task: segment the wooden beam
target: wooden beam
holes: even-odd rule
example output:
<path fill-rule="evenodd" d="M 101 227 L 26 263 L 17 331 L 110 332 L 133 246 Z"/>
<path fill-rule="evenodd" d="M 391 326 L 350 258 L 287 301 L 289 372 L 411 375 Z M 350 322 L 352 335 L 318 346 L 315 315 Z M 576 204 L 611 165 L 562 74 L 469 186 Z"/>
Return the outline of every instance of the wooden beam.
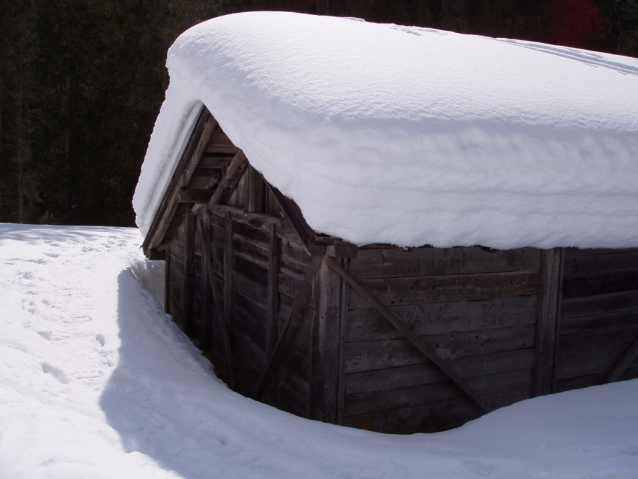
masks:
<path fill-rule="evenodd" d="M 218 122 L 212 117 L 206 108 L 202 106 L 202 110 L 180 160 L 176 168 L 166 192 L 143 244 L 143 251 L 148 255 L 150 250 L 155 249 L 164 241 L 167 231 L 179 204 L 178 199 L 178 193 L 188 184 L 211 137 Z"/>
<path fill-rule="evenodd" d="M 404 322 L 393 313 L 374 297 L 357 280 L 341 267 L 341 265 L 333 258 L 325 255 L 324 259 L 332 269 L 336 272 L 358 293 L 368 302 L 374 306 L 399 332 L 440 369 L 484 411 L 488 412 L 491 408 L 479 398 L 464 379 L 459 376 L 452 368 L 438 356 L 434 348 L 429 345 L 421 338 L 415 335 Z"/>
<path fill-rule="evenodd" d="M 277 224 L 271 224 L 269 228 L 268 271 L 267 304 L 267 313 L 268 317 L 267 332 L 267 353 L 270 357 L 274 349 L 278 336 L 278 324 L 279 302 L 278 284 L 280 256 L 280 242 L 277 233 Z"/>
<path fill-rule="evenodd" d="M 195 334 L 194 308 L 194 265 L 195 243 L 195 219 L 194 215 L 187 215 L 184 219 L 184 226 L 185 242 L 184 246 L 185 262 L 185 283 L 183 289 L 183 297 L 184 325 L 184 329 L 187 335 L 192 336 Z"/>
<path fill-rule="evenodd" d="M 220 181 L 213 195 L 210 199 L 208 203 L 209 208 L 215 205 L 222 204 L 227 202 L 245 171 L 248 165 L 248 163 L 243 151 L 239 150 L 233 158 L 224 176 Z"/>
<path fill-rule="evenodd" d="M 341 297 L 340 320 L 340 338 L 338 358 L 338 369 L 337 410 L 337 418 L 336 423 L 343 426 L 344 416 L 345 397 L 346 383 L 346 352 L 345 354 L 347 328 L 348 308 L 348 293 L 349 287 L 347 281 L 341 281 Z M 345 271 L 349 273 L 349 267 L 350 259 L 345 257 L 342 261 L 342 266 Z"/>
<path fill-rule="evenodd" d="M 323 261 L 316 277 L 316 304 L 312 332 L 312 353 L 311 362 L 312 366 L 311 383 L 311 418 L 325 422 L 335 423 L 337 419 L 337 414 L 339 375 L 340 328 L 341 312 L 341 289 L 342 279 Z"/>
<path fill-rule="evenodd" d="M 608 376 L 605 378 L 604 383 L 605 384 L 613 382 L 618 381 L 622 375 L 629 366 L 631 364 L 638 354 L 638 336 L 632 344 L 623 355 L 618 362 L 612 369 Z"/>
<path fill-rule="evenodd" d="M 225 236 L 223 262 L 223 305 L 224 321 L 230 338 L 232 342 L 233 335 L 232 311 L 233 307 L 233 221 L 228 213 L 224 221 L 225 231 Z"/>
<path fill-rule="evenodd" d="M 563 251 L 560 247 L 548 250 L 542 250 L 541 255 L 541 295 L 539 299 L 539 307 L 536 336 L 533 385 L 532 396 L 538 396 L 553 393 L 555 378 L 555 363 L 557 343 L 563 256 Z"/>
<path fill-rule="evenodd" d="M 315 248 L 307 271 L 301 286 L 295 298 L 290 314 L 285 323 L 266 366 L 265 371 L 261 379 L 255 395 L 255 399 L 260 400 L 263 396 L 268 385 L 285 350 L 286 343 L 292 336 L 294 332 L 294 324 L 295 320 L 301 311 L 314 279 L 321 264 L 326 248 Z"/>
<path fill-rule="evenodd" d="M 235 381 L 234 374 L 232 348 L 226 323 L 223 310 L 221 306 L 221 301 L 217 294 L 214 271 L 212 263 L 213 253 L 211 248 L 212 240 L 212 236 L 210 226 L 210 218 L 206 212 L 199 215 L 200 225 L 203 236 L 203 248 L 202 248 L 206 270 L 212 295 L 217 320 L 222 338 L 224 360 L 229 387 L 234 387 Z"/>

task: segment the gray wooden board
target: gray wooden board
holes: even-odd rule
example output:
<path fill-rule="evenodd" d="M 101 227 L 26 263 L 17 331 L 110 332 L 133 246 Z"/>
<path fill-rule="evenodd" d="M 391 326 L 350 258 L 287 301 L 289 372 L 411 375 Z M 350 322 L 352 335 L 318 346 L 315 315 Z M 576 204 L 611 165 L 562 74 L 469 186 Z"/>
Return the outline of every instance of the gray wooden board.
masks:
<path fill-rule="evenodd" d="M 569 356 L 585 356 L 602 354 L 606 352 L 617 351 L 623 351 L 632 343 L 638 334 L 638 321 L 633 328 L 629 330 L 617 330 L 574 334 L 562 336 L 559 339 L 558 357 L 560 361 Z"/>
<path fill-rule="evenodd" d="M 596 374 L 601 374 L 606 375 L 622 356 L 622 349 L 599 354 L 579 355 L 564 357 L 559 357 L 556 366 L 556 377 L 557 381 L 580 376 L 586 376 Z"/>
<path fill-rule="evenodd" d="M 253 343 L 261 348 L 264 352 L 264 358 L 267 346 L 266 337 L 266 327 L 265 320 L 267 311 L 265 307 L 235 289 L 233 299 L 233 311 L 234 331 L 237 333 L 242 333 L 250 339 Z"/>
<path fill-rule="evenodd" d="M 481 301 L 465 301 L 438 303 L 424 303 L 413 305 L 390 306 L 388 309 L 407 324 L 415 334 L 419 335 L 480 330 L 535 324 L 536 320 L 538 301 L 538 296 L 522 296 Z M 349 342 L 398 338 L 403 336 L 374 308 L 368 308 L 348 311 L 346 326 L 346 337 Z"/>
<path fill-rule="evenodd" d="M 413 386 L 446 380 L 445 374 L 437 367 L 426 359 L 422 363 L 418 364 L 347 374 L 345 380 L 347 394 L 376 391 L 405 386 Z M 526 349 L 497 353 L 475 357 L 460 358 L 454 361 L 454 366 L 462 377 L 488 376 L 488 375 L 528 369 L 532 369 L 534 354 L 533 349 Z"/>
<path fill-rule="evenodd" d="M 294 279 L 283 272 L 278 273 L 278 289 L 279 293 L 288 297 L 289 298 L 295 298 L 300 288 L 302 283 L 296 279 Z"/>
<path fill-rule="evenodd" d="M 438 356 L 444 360 L 529 348 L 534 345 L 535 328 L 531 326 L 522 326 L 515 328 L 509 328 L 448 334 L 434 335 L 426 337 L 427 343 L 433 345 Z M 410 343 L 405 339 L 382 340 L 347 344 L 345 350 L 346 372 L 351 373 L 414 364 L 423 363 L 423 355 Z"/>
<path fill-rule="evenodd" d="M 488 251 L 479 247 L 467 247 L 463 248 L 418 248 L 407 250 L 402 250 L 397 248 L 360 250 L 356 258 L 352 259 L 350 266 L 350 273 L 357 278 L 382 278 L 412 276 L 448 275 L 520 271 L 536 271 L 540 269 L 539 250 L 530 248 L 510 250 Z"/>
<path fill-rule="evenodd" d="M 460 425 L 481 415 L 481 410 L 466 397 L 459 397 L 444 401 L 439 401 L 413 406 L 383 410 L 345 417 L 344 424 L 348 426 L 393 433 L 422 432 L 433 432 L 448 429 L 453 425 Z M 488 397 L 488 401 L 505 406 L 529 397 L 529 390 L 518 390 L 498 395 L 498 401 Z"/>
<path fill-rule="evenodd" d="M 295 414 L 299 416 L 308 418 L 310 415 L 310 399 L 309 384 L 307 380 L 292 372 L 285 367 L 281 367 L 279 373 L 279 378 L 275 405 L 282 410 Z"/>
<path fill-rule="evenodd" d="M 596 255 L 600 255 L 630 253 L 638 253 L 638 248 L 609 249 L 593 249 L 565 248 L 565 259 L 568 260 L 574 257 L 578 257 Z"/>
<path fill-rule="evenodd" d="M 608 294 L 624 291 L 633 291 L 638 290 L 638 270 L 633 271 L 624 271 L 608 273 L 603 273 L 580 277 L 563 278 L 563 299 L 569 298 Z"/>
<path fill-rule="evenodd" d="M 570 254 L 565 257 L 564 268 L 564 277 L 581 276 L 586 276 L 592 274 L 605 273 L 621 271 L 634 271 L 638 270 L 638 251 L 621 251 L 617 252 L 611 252 L 606 254 L 588 255 L 585 256 Z"/>
<path fill-rule="evenodd" d="M 599 316 L 618 311 L 634 311 L 638 310 L 638 291 L 632 290 L 579 298 L 563 299 L 561 305 L 561 325 L 565 324 L 565 319 L 573 317 Z"/>
<path fill-rule="evenodd" d="M 233 255 L 233 267 L 234 271 L 241 274 L 252 281 L 265 287 L 267 287 L 268 281 L 268 271 L 266 267 L 257 264 L 249 260 L 237 255 Z"/>
<path fill-rule="evenodd" d="M 266 307 L 268 297 L 267 296 L 267 288 L 263 285 L 255 282 L 236 272 L 233 272 L 233 283 L 235 288 Z"/>
<path fill-rule="evenodd" d="M 385 306 L 431 302 L 482 300 L 497 298 L 538 294 L 540 290 L 539 275 L 535 272 L 518 272 L 514 273 L 502 273 L 438 276 L 374 279 L 364 279 L 359 282 Z M 349 309 L 355 309 L 369 307 L 369 303 L 354 291 L 350 296 Z"/>
<path fill-rule="evenodd" d="M 441 401 L 464 396 L 460 390 L 450 381 L 440 381 L 440 382 L 409 386 L 398 387 L 384 390 L 351 394 L 346 395 L 345 399 L 344 410 L 346 416 L 387 409 L 392 409 Z M 532 369 L 527 370 L 506 372 L 484 377 L 468 378 L 467 382 L 475 393 L 480 396 L 490 396 L 491 404 L 500 395 L 509 391 L 529 389 L 532 383 Z"/>
<path fill-rule="evenodd" d="M 638 310 L 627 310 L 629 311 L 611 312 L 594 316 L 574 317 L 563 317 L 561 322 L 560 335 L 569 335 L 583 333 L 590 333 L 610 331 L 629 330 L 635 329 L 638 323 Z"/>
<path fill-rule="evenodd" d="M 264 268 L 268 268 L 268 259 L 269 257 L 267 245 L 262 246 L 261 243 L 248 240 L 241 236 L 235 234 L 233 245 L 233 251 L 235 255 L 250 261 Z"/>

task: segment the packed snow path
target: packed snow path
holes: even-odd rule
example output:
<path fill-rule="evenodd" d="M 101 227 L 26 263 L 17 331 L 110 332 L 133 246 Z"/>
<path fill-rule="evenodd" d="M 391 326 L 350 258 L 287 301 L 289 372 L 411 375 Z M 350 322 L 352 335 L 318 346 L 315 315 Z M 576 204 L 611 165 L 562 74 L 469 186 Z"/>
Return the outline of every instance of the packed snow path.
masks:
<path fill-rule="evenodd" d="M 141 236 L 136 229 L 0 225 L 0 478 L 31 478 L 275 478 L 571 478 L 638 478 L 638 380 L 525 401 L 495 412 L 454 431 L 430 435 L 394 436 L 367 432 L 303 420 L 235 394 L 215 378 L 209 365 L 132 275 L 127 265 L 140 261 Z"/>

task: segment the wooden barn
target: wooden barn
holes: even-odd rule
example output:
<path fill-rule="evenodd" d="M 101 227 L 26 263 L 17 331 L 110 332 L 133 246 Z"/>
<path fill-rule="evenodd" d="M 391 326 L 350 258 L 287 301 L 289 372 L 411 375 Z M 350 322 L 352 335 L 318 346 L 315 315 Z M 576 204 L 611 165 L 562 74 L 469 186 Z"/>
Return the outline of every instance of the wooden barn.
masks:
<path fill-rule="evenodd" d="M 147 257 L 166 261 L 165 309 L 204 352 L 211 357 L 219 375 L 237 392 L 303 417 L 348 426 L 391 433 L 433 432 L 453 428 L 492 410 L 536 396 L 638 377 L 638 238 L 624 240 L 624 249 L 559 247 L 521 247 L 497 249 L 493 246 L 399 247 L 377 241 L 353 243 L 310 227 L 305 209 L 264 178 L 251 157 L 251 145 L 242 150 L 228 138 L 245 138 L 212 96 L 203 96 L 191 113 L 178 146 L 165 185 L 157 190 L 143 245 Z M 156 142 L 168 131 L 157 127 Z"/>
<path fill-rule="evenodd" d="M 300 416 L 338 424 L 393 433 L 429 432 L 452 428 L 489 411 L 534 396 L 638 377 L 638 249 L 533 249 L 496 250 L 479 246 L 446 248 L 425 247 L 405 249 L 379 244 L 358 246 L 311 230 L 297 205 L 264 180 L 239 148 L 234 146 L 207 109 L 203 110 L 143 245 L 147 257 L 166 260 L 166 309 L 203 350 L 213 354 L 231 388 Z"/>

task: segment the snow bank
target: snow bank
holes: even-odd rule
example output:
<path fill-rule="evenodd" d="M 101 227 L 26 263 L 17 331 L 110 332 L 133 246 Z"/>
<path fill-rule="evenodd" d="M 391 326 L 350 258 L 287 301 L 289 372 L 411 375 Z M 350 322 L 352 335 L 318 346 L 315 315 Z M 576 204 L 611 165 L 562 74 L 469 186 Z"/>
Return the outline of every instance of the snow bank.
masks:
<path fill-rule="evenodd" d="M 167 63 L 171 82 L 150 143 L 134 199 L 138 224 L 145 235 L 202 103 L 206 105 L 228 135 L 266 179 L 299 204 L 310 227 L 361 244 L 380 242 L 408 246 L 447 246 L 480 244 L 500 249 L 527 246 L 630 247 L 638 244 L 638 59 L 527 42 L 457 34 L 429 29 L 367 23 L 359 20 L 275 12 L 254 12 L 220 17 L 195 26 L 179 37 L 169 51 Z"/>
<path fill-rule="evenodd" d="M 306 420 L 238 395 L 214 377 L 211 366 L 131 274 L 127 265 L 141 256 L 139 231 L 129 228 L 53 227 L 0 224 L 0 451 L 0 476 L 4 479 L 119 479 L 272 478 L 463 479 L 485 477 L 496 479 L 631 479 L 638 477 L 638 379 L 528 400 L 493 412 L 458 429 L 442 433 L 405 436 L 379 434 Z"/>

